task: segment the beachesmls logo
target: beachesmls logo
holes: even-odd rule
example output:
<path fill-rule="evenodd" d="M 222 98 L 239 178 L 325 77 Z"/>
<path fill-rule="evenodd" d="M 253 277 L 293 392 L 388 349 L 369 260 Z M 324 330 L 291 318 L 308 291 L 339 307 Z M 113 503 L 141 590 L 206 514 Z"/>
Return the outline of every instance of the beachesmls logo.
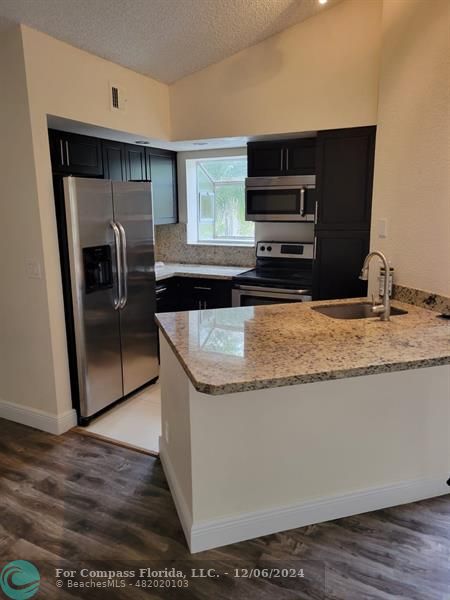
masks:
<path fill-rule="evenodd" d="M 15 560 L 3 567 L 0 576 L 0 588 L 7 597 L 13 600 L 26 600 L 33 597 L 37 593 L 40 583 L 40 575 L 38 569 L 30 562 L 22 560 Z"/>

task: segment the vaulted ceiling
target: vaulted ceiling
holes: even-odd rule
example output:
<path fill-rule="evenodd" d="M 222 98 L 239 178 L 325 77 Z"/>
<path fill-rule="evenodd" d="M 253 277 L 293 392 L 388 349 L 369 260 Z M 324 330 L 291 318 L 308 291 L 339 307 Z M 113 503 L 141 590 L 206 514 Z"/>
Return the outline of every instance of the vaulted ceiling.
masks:
<path fill-rule="evenodd" d="M 319 12 L 341 0 L 328 0 L 327 5 L 320 5 L 318 0 L 0 0 L 0 31 L 15 23 L 23 23 L 75 46 L 166 83 L 170 83 L 227 57 Z"/>

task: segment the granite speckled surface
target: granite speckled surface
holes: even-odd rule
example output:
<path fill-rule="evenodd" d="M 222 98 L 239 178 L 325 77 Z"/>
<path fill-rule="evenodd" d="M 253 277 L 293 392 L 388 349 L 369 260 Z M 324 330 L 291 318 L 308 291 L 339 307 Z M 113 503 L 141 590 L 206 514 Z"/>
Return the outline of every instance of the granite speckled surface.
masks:
<path fill-rule="evenodd" d="M 212 265 L 241 266 L 249 268 L 255 265 L 255 247 L 224 246 L 203 244 L 201 245 L 187 244 L 186 224 L 182 223 L 167 225 L 159 225 L 155 227 L 155 252 L 156 260 L 169 263 L 210 264 Z"/>
<path fill-rule="evenodd" d="M 312 306 L 332 303 L 328 301 L 159 314 L 156 318 L 161 329 L 192 383 L 198 391 L 209 394 L 223 394 L 388 372 L 450 364 L 450 322 L 437 316 L 435 312 L 395 301 L 391 304 L 409 311 L 406 315 L 393 316 L 389 322 L 383 322 L 378 318 L 351 320 L 334 319 L 311 310 Z M 352 299 L 334 301 L 333 303 L 356 302 Z"/>
<path fill-rule="evenodd" d="M 172 263 L 168 264 L 162 265 L 155 264 L 155 269 L 156 281 L 160 281 L 174 276 L 193 277 L 199 277 L 209 279 L 217 279 L 228 280 L 246 270 L 244 267 L 235 267 L 215 265 L 201 265 L 197 264 L 193 265 Z"/>
<path fill-rule="evenodd" d="M 450 313 L 450 298 L 442 295 L 396 284 L 393 285 L 393 298 L 403 302 L 411 304 L 432 310 L 438 312 Z"/>

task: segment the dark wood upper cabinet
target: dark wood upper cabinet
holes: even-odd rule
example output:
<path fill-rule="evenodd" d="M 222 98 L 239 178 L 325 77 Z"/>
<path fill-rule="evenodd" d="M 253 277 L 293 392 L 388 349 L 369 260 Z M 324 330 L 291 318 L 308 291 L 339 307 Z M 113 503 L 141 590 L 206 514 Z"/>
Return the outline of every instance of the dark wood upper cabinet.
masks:
<path fill-rule="evenodd" d="M 155 225 L 176 223 L 178 219 L 177 184 L 176 157 L 176 153 L 166 150 L 151 148 L 146 148 L 145 152 L 147 169 L 147 176 L 151 179 L 152 183 L 153 205 L 154 221 Z"/>
<path fill-rule="evenodd" d="M 153 148 L 119 142 L 53 130 L 49 130 L 49 136 L 52 166 L 53 173 L 63 176 L 70 174 L 81 176 L 102 177 L 116 181 L 141 181 L 152 180 L 153 204 L 153 216 L 155 224 L 169 224 L 178 222 L 177 175 L 177 157 L 176 152 L 163 149 Z"/>
<path fill-rule="evenodd" d="M 248 143 L 247 149 L 248 155 L 248 177 L 267 176 L 275 176 L 283 174 L 284 164 L 284 148 L 282 144 L 276 143 L 270 143 L 257 142 L 253 143 Z"/>
<path fill-rule="evenodd" d="M 344 129 L 319 132 L 317 137 L 316 176 L 316 197 L 318 205 L 316 229 L 364 230 L 370 228 L 376 126 Z"/>
<path fill-rule="evenodd" d="M 144 181 L 148 179 L 146 171 L 145 148 L 137 145 L 127 144 L 125 146 L 126 179 L 128 181 Z"/>
<path fill-rule="evenodd" d="M 51 156 L 53 171 L 66 174 L 103 177 L 103 170 L 101 140 L 87 136 L 64 132 L 50 130 L 49 133 Z"/>
<path fill-rule="evenodd" d="M 253 177 L 297 175 L 310 175 L 315 173 L 315 162 L 316 158 L 315 145 L 316 145 L 315 138 L 301 138 L 277 142 L 252 142 L 248 143 L 248 176 Z"/>
<path fill-rule="evenodd" d="M 342 298 L 361 297 L 367 295 L 367 283 L 358 279 L 365 258 L 369 250 L 369 231 L 345 231 L 333 230 L 317 232 L 315 240 L 316 254 L 313 270 L 313 300 L 337 299 Z"/>
<path fill-rule="evenodd" d="M 125 143 L 104 140 L 102 144 L 104 175 L 105 179 L 110 179 L 116 181 L 125 181 L 126 179 Z"/>
<path fill-rule="evenodd" d="M 310 175 L 316 173 L 315 163 L 316 159 L 316 142 L 315 138 L 307 138 L 297 140 L 291 143 L 286 144 L 284 152 L 284 158 L 285 162 L 284 166 L 286 175 Z"/>

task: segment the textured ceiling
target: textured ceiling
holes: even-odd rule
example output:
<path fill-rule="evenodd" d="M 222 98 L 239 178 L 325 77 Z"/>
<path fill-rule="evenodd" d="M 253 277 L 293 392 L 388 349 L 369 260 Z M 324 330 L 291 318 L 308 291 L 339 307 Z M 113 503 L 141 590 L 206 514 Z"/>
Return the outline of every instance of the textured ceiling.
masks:
<path fill-rule="evenodd" d="M 14 22 L 20 22 L 97 55 L 164 82 L 169 83 L 221 60 L 325 9 L 341 0 L 329 0 L 325 6 L 319 5 L 318 0 L 0 0 L 0 31 Z"/>

